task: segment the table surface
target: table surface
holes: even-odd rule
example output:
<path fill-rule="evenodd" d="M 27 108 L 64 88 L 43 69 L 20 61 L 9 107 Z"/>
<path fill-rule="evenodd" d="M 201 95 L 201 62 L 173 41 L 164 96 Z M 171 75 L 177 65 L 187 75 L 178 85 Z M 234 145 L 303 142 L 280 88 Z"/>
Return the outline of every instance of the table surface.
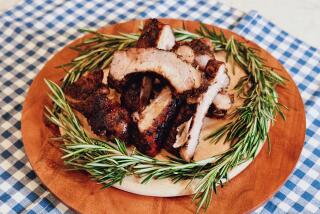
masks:
<path fill-rule="evenodd" d="M 230 6 L 246 12 L 251 10 L 255 10 L 268 19 L 290 34 L 298 38 L 315 47 L 320 48 L 320 42 L 319 38 L 320 30 L 320 0 L 303 0 L 305 1 L 297 0 L 270 0 L 266 1 L 262 0 L 224 0 L 223 3 Z M 17 4 L 20 0 L 0 0 L 0 13 L 5 10 Z"/>

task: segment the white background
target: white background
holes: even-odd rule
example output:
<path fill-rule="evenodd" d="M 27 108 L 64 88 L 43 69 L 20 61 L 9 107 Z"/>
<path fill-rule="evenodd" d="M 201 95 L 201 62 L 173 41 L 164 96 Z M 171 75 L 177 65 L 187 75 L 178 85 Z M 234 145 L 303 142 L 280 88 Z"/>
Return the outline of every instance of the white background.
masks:
<path fill-rule="evenodd" d="M 261 14 L 292 35 L 302 40 L 315 47 L 320 48 L 320 0 L 225 0 L 220 2 L 241 10 L 247 12 L 251 10 L 257 10 Z M 13 6 L 21 0 L 0 0 L 0 13 L 8 8 Z"/>

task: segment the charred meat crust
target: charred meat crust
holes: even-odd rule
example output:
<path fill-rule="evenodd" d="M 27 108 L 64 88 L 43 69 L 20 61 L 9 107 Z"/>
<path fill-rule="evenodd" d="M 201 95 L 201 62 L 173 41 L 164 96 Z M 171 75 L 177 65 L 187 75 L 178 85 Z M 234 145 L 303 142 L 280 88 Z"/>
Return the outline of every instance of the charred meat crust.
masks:
<path fill-rule="evenodd" d="M 90 96 L 84 100 L 79 101 L 75 102 L 69 102 L 71 107 L 83 114 L 87 119 L 90 126 L 93 132 L 99 136 L 107 137 L 105 138 L 110 139 L 117 138 L 126 142 L 129 138 L 129 130 L 131 123 L 131 118 L 128 112 L 125 108 L 121 107 L 120 104 L 114 101 L 107 98 L 109 91 L 106 86 L 101 86 Z"/>
<path fill-rule="evenodd" d="M 145 25 L 139 38 L 136 45 L 137 48 L 156 47 L 160 32 L 163 27 L 164 24 L 163 24 L 156 19 L 150 19 L 145 22 Z"/>
<path fill-rule="evenodd" d="M 150 19 L 145 22 L 145 25 L 139 38 L 136 45 L 137 48 L 145 48 L 152 47 L 164 50 L 170 50 L 175 44 L 175 37 L 173 32 L 170 26 L 162 23 L 160 22 L 156 19 Z"/>
<path fill-rule="evenodd" d="M 134 74 L 136 75 L 130 75 L 130 76 L 123 86 L 120 90 L 122 91 L 120 99 L 121 99 L 121 103 L 129 112 L 133 112 L 142 110 L 149 102 L 150 98 L 152 95 L 152 91 L 153 83 L 155 76 L 151 75 L 140 75 Z"/>
<path fill-rule="evenodd" d="M 158 154 L 163 145 L 166 139 L 166 134 L 174 118 L 175 118 L 177 106 L 179 105 L 179 99 L 173 99 L 169 105 L 164 109 L 158 117 L 154 119 L 151 127 L 144 131 L 140 132 L 137 124 L 133 124 L 131 131 L 131 138 L 132 142 L 141 153 L 146 154 L 153 157 Z"/>
<path fill-rule="evenodd" d="M 83 75 L 75 82 L 70 85 L 67 85 L 64 90 L 64 93 L 68 96 L 74 99 L 77 99 L 81 100 L 85 99 L 95 92 L 102 84 L 103 76 L 104 75 L 102 69 L 98 69 L 91 72 L 87 72 Z"/>
<path fill-rule="evenodd" d="M 140 93 L 139 100 L 140 101 L 139 104 L 140 104 L 139 108 L 141 109 L 148 104 L 150 97 L 152 93 L 153 83 L 154 79 L 152 77 L 144 76 L 141 83 Z"/>
<path fill-rule="evenodd" d="M 206 117 L 218 119 L 222 119 L 226 116 L 227 112 L 227 110 L 221 109 L 217 109 L 215 105 L 213 104 L 212 104 L 209 109 L 206 115 Z"/>
<path fill-rule="evenodd" d="M 129 78 L 129 79 L 125 84 L 122 90 L 125 92 L 123 93 L 121 93 L 121 103 L 129 112 L 133 112 L 138 110 L 140 107 L 140 98 L 141 88 L 142 78 L 144 77 L 137 75 L 133 75 L 133 76 Z"/>
<path fill-rule="evenodd" d="M 174 148 L 173 145 L 174 145 L 176 141 L 176 137 L 178 133 L 178 129 L 177 128 L 182 124 L 187 121 L 194 115 L 196 108 L 196 104 L 186 104 L 184 100 L 178 107 L 177 112 L 175 118 L 172 123 L 172 124 L 169 129 L 167 138 L 163 145 L 164 149 L 174 155 L 179 156 L 179 149 L 181 148 Z"/>
<path fill-rule="evenodd" d="M 211 60 L 215 59 L 213 50 L 213 46 L 210 40 L 206 38 L 202 38 L 200 39 L 195 39 L 189 42 L 177 42 L 173 49 L 174 52 L 182 59 L 187 62 L 192 64 L 195 67 L 202 71 L 205 70 L 208 61 Z"/>
<path fill-rule="evenodd" d="M 117 103 L 112 102 L 108 101 L 103 103 L 104 110 L 97 109 L 97 113 L 93 114 L 88 118 L 89 125 L 90 125 L 94 133 L 100 136 L 104 136 L 108 139 L 112 139 L 116 138 L 124 141 L 128 141 L 129 137 L 130 119 L 129 113 Z"/>
<path fill-rule="evenodd" d="M 196 55 L 203 55 L 208 54 L 213 57 L 213 49 L 212 44 L 209 39 L 204 38 L 200 38 L 202 39 L 194 39 L 190 42 L 190 46 L 194 51 Z"/>
<path fill-rule="evenodd" d="M 225 64 L 222 62 L 214 59 L 210 59 L 212 60 L 209 60 L 205 68 L 204 77 L 207 81 L 208 80 L 214 79 L 218 71 L 218 70 L 222 64 Z"/>

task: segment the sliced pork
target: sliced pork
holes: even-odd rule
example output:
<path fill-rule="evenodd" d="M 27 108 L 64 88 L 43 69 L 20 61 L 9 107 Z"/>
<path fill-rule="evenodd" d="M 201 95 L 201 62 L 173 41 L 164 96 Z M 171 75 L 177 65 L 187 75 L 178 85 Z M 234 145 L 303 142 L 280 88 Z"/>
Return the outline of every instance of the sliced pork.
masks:
<path fill-rule="evenodd" d="M 189 64 L 178 58 L 176 54 L 174 53 L 156 49 L 154 48 L 131 48 L 129 49 L 115 52 L 110 66 L 109 79 L 109 83 L 111 84 L 116 88 L 120 88 L 124 85 L 126 77 L 130 74 L 137 73 L 144 73 L 153 72 L 167 80 L 175 90 L 178 93 L 182 93 L 200 87 L 201 81 L 201 75 L 199 71 Z"/>
<path fill-rule="evenodd" d="M 116 138 L 127 141 L 129 136 L 129 128 L 131 121 L 130 115 L 127 110 L 120 106 L 120 104 L 115 100 L 108 98 L 110 91 L 108 87 L 103 82 L 104 71 L 100 70 L 86 73 L 75 82 L 64 89 L 67 99 L 71 107 L 83 114 L 87 119 L 92 131 L 99 136 L 105 137 L 111 140 Z"/>
<path fill-rule="evenodd" d="M 156 19 L 150 19 L 145 22 L 144 27 L 138 41 L 136 45 L 137 48 L 156 48 L 164 50 L 170 50 L 174 46 L 175 42 L 175 38 L 171 27 L 160 22 Z M 141 76 L 138 78 L 134 78 L 134 83 L 132 80 L 127 86 L 128 90 L 125 90 L 129 93 L 123 93 L 121 99 L 123 103 L 130 111 L 134 111 L 141 110 L 148 104 L 152 91 L 154 78 L 147 75 Z"/>
<path fill-rule="evenodd" d="M 107 96 L 109 92 L 108 87 L 102 86 L 87 98 L 83 100 L 76 102 L 70 102 L 71 106 L 76 110 L 83 114 L 87 119 L 92 131 L 97 135 L 112 140 L 115 138 L 122 140 L 126 142 L 129 140 L 129 130 L 131 123 L 131 118 L 128 111 L 125 108 L 121 107 L 119 103 L 114 100 L 109 99 Z"/>
<path fill-rule="evenodd" d="M 179 155 L 179 147 L 183 146 L 181 145 L 178 146 L 178 144 L 183 142 L 183 144 L 186 140 L 187 135 L 186 134 L 185 129 L 187 129 L 190 124 L 191 119 L 195 112 L 196 106 L 197 105 L 192 104 L 190 105 L 185 103 L 181 103 L 178 107 L 177 111 L 177 115 L 173 121 L 168 132 L 168 136 L 166 140 L 163 145 L 164 149 L 165 149 L 169 152 L 175 155 Z M 176 141 L 178 143 L 175 145 Z"/>
<path fill-rule="evenodd" d="M 222 89 L 226 87 L 229 83 L 229 78 L 226 72 L 224 64 L 217 61 L 216 71 L 212 74 L 213 78 L 208 79 L 206 90 L 203 91 L 199 96 L 194 115 L 186 122 L 179 127 L 181 129 L 176 132 L 180 135 L 176 135 L 176 140 L 173 147 L 181 147 L 180 152 L 181 157 L 189 162 L 193 156 L 197 146 L 199 142 L 199 138 L 204 118 L 211 104 L 218 93 Z"/>
<path fill-rule="evenodd" d="M 175 47 L 174 48 L 174 52 L 182 59 L 189 63 L 192 63 L 195 67 L 199 67 L 200 70 L 205 70 L 205 68 L 209 60 L 214 59 L 215 59 L 214 55 L 212 42 L 208 39 L 206 38 L 202 38 L 200 39 L 195 39 L 189 42 L 183 42 L 177 43 Z"/>
<path fill-rule="evenodd" d="M 160 22 L 156 19 L 151 19 L 146 21 L 144 27 L 137 43 L 136 47 L 141 48 L 146 48 L 153 47 L 164 50 L 171 50 L 172 48 L 175 44 L 175 37 L 170 25 L 167 25 Z"/>
<path fill-rule="evenodd" d="M 227 92 L 223 90 L 224 91 L 220 91 L 214 99 L 208 111 L 206 116 L 212 118 L 221 119 L 225 117 L 227 113 L 227 111 L 231 108 L 234 101 L 233 96 L 227 93 Z"/>
<path fill-rule="evenodd" d="M 174 98 L 169 88 L 165 87 L 155 99 L 141 112 L 137 112 L 133 114 L 135 125 L 132 131 L 132 140 L 137 149 L 144 154 L 151 156 L 155 156 L 159 152 L 162 147 L 163 140 L 165 139 L 166 133 L 171 122 L 175 115 L 178 102 L 178 100 Z"/>
<path fill-rule="evenodd" d="M 187 62 L 192 64 L 194 62 L 195 58 L 195 54 L 192 48 L 188 45 L 181 45 L 180 47 L 179 45 L 175 51 L 176 54 L 183 60 Z"/>

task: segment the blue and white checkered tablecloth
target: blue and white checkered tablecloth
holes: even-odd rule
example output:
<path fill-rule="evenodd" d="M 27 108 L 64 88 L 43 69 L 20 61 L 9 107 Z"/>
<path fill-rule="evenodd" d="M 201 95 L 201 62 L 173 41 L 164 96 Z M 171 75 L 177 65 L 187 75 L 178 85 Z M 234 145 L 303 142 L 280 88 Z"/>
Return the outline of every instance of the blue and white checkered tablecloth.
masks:
<path fill-rule="evenodd" d="M 213 1 L 148 1 L 138 0 L 134 1 L 78 0 L 69 1 L 61 0 L 24 0 L 16 7 L 0 15 L 0 160 L 0 213 L 72 213 L 72 211 L 47 191 L 35 174 L 27 160 L 21 139 L 20 123 L 22 106 L 27 90 L 39 70 L 51 56 L 68 43 L 81 35 L 76 29 L 83 28 L 97 28 L 109 24 L 136 18 L 157 17 L 167 17 L 197 20 L 230 29 L 255 42 L 268 51 L 281 62 L 293 77 L 300 90 L 304 101 L 307 118 L 307 125 L 306 140 L 301 157 L 293 173 L 281 189 L 267 202 L 254 212 L 259 213 L 320 213 L 320 51 L 289 35 L 253 11 L 247 14 Z"/>

